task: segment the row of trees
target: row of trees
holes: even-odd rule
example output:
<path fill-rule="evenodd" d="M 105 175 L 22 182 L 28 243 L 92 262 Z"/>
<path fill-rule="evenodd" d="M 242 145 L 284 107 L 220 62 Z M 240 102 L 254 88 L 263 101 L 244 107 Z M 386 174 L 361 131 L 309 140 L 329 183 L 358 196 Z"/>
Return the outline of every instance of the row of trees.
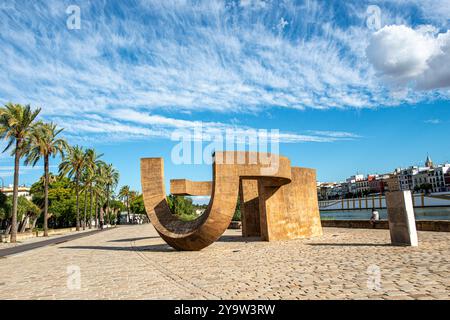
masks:
<path fill-rule="evenodd" d="M 40 109 L 33 109 L 28 105 L 24 105 L 9 103 L 0 108 L 0 137 L 8 142 L 3 152 L 10 151 L 14 159 L 14 170 L 13 193 L 10 206 L 8 206 L 8 199 L 4 199 L 4 203 L 0 213 L 11 211 L 10 228 L 10 241 L 15 243 L 17 232 L 17 219 L 19 203 L 18 193 L 20 164 L 23 159 L 25 165 L 34 165 L 43 160 L 44 168 L 43 178 L 31 188 L 34 192 L 33 202 L 41 208 L 44 214 L 43 221 L 44 236 L 48 236 L 49 198 L 49 188 L 52 183 L 60 186 L 65 184 L 70 195 L 75 193 L 76 230 L 79 231 L 81 226 L 85 229 L 88 222 L 91 228 L 90 220 L 95 215 L 95 225 L 102 228 L 104 223 L 104 213 L 110 218 L 113 192 L 117 186 L 119 178 L 119 172 L 111 165 L 101 160 L 102 154 L 98 154 L 94 149 L 86 149 L 80 146 L 69 146 L 65 140 L 59 136 L 63 130 L 53 123 L 47 123 L 37 120 Z M 130 199 L 138 196 L 126 186 L 120 190 L 119 196 L 125 201 L 129 216 Z M 63 158 L 59 166 L 59 176 L 55 176 L 50 173 L 50 159 L 59 155 Z M 82 221 L 80 211 L 80 196 L 84 208 Z M 35 206 L 31 211 L 37 212 Z M 56 207 L 57 201 L 51 204 Z M 116 207 L 121 205 L 115 202 Z M 56 194 L 56 198 L 61 196 Z"/>
<path fill-rule="evenodd" d="M 13 193 L 12 197 L 6 197 L 0 193 L 0 222 L 11 222 L 5 229 L 9 230 L 11 242 L 16 242 L 18 227 L 18 215 L 21 221 L 20 232 L 24 230 L 26 218 L 31 218 L 33 228 L 42 212 L 44 236 L 48 236 L 48 228 L 49 212 L 51 212 L 53 227 L 69 226 L 75 220 L 76 230 L 91 228 L 93 220 L 95 227 L 103 228 L 104 222 L 111 223 L 117 219 L 120 212 L 126 208 L 128 221 L 130 221 L 130 212 L 140 215 L 145 214 L 145 210 L 142 196 L 131 190 L 129 186 L 123 186 L 118 193 L 118 201 L 114 199 L 114 191 L 118 185 L 119 174 L 112 164 L 107 164 L 101 159 L 104 154 L 99 154 L 93 149 L 86 149 L 77 145 L 71 146 L 60 136 L 63 129 L 52 123 L 46 123 L 37 119 L 41 109 L 32 109 L 29 104 L 25 106 L 18 104 L 9 103 L 0 108 L 0 138 L 6 140 L 7 144 L 2 152 L 10 151 L 14 159 L 14 170 Z M 31 187 L 32 201 L 18 195 L 20 164 L 22 160 L 25 165 L 35 166 L 39 161 L 44 163 L 43 177 Z M 197 209 L 206 209 L 206 206 L 195 206 L 190 198 L 169 196 L 168 202 L 173 213 L 183 220 L 189 221 L 198 217 Z M 53 175 L 50 171 L 50 160 L 61 155 L 62 161 L 59 165 L 59 175 Z M 240 216 L 237 208 L 236 220 Z"/>

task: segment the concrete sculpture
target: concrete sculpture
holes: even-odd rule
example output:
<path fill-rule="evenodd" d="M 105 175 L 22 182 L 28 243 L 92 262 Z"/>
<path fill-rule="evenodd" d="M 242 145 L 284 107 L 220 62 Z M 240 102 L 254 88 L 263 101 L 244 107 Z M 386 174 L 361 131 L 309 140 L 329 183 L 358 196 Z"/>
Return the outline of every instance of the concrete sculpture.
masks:
<path fill-rule="evenodd" d="M 242 202 L 241 208 L 243 227 L 243 236 L 258 236 L 267 241 L 292 239 L 322 235 L 322 230 L 317 199 L 315 170 L 290 166 L 290 161 L 286 157 L 250 152 L 216 152 L 213 167 L 213 182 L 195 182 L 187 180 L 172 180 L 171 193 L 182 195 L 212 195 L 206 212 L 194 221 L 186 222 L 179 220 L 170 210 L 167 203 L 164 182 L 164 166 L 162 158 L 141 158 L 141 181 L 145 207 L 150 220 L 159 234 L 169 245 L 179 250 L 201 250 L 216 241 L 227 228 L 231 221 L 235 211 L 238 195 Z"/>

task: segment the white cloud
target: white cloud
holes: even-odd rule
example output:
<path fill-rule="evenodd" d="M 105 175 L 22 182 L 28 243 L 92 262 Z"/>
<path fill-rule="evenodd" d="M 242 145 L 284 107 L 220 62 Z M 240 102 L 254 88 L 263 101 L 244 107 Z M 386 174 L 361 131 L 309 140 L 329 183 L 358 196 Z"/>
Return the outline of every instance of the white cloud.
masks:
<path fill-rule="evenodd" d="M 80 131 L 87 132 L 91 135 L 102 135 L 107 141 L 111 141 L 119 139 L 127 140 L 136 139 L 142 139 L 150 137 L 166 139 L 170 139 L 175 130 L 181 130 L 191 135 L 193 139 L 198 139 L 194 135 L 194 128 L 201 129 L 204 135 L 213 137 L 218 135 L 225 137 L 227 130 L 231 130 L 239 139 L 239 136 L 247 136 L 249 131 L 255 132 L 258 137 L 260 137 L 270 134 L 270 130 L 266 130 L 262 128 L 254 128 L 247 126 L 240 126 L 218 122 L 211 122 L 195 120 L 185 120 L 157 115 L 131 110 L 125 111 L 117 109 L 107 112 L 108 116 L 100 117 L 96 115 L 90 116 L 86 119 L 51 118 L 59 123 L 68 123 L 64 131 L 72 137 L 77 138 Z M 361 136 L 349 132 L 331 131 L 306 131 L 305 133 L 281 132 L 273 139 L 283 143 L 319 142 L 321 143 L 355 139 Z"/>
<path fill-rule="evenodd" d="M 441 120 L 437 119 L 431 119 L 424 121 L 425 123 L 430 124 L 440 124 L 441 122 Z"/>
<path fill-rule="evenodd" d="M 439 48 L 439 52 L 430 59 L 429 63 L 429 67 L 421 76 L 418 80 L 418 84 L 419 88 L 423 89 L 446 88 L 450 87 L 450 31 L 448 31 L 444 34 L 439 34 L 436 40 L 437 44 Z"/>
<path fill-rule="evenodd" d="M 371 32 L 365 25 L 366 6 L 350 2 L 337 6 L 328 2 L 310 0 L 305 2 L 248 0 L 239 2 L 212 0 L 208 1 L 140 0 L 133 7 L 117 0 L 113 6 L 103 1 L 93 1 L 82 5 L 82 30 L 75 32 L 65 29 L 65 4 L 59 1 L 32 1 L 18 5 L 12 0 L 3 0 L 0 15 L 0 103 L 11 101 L 41 106 L 44 119 L 59 121 L 74 138 L 85 139 L 95 135 L 95 141 L 117 139 L 139 139 L 143 137 L 167 137 L 170 130 L 188 128 L 201 120 L 200 112 L 212 112 L 215 120 L 203 122 L 208 128 L 221 129 L 229 127 L 228 118 L 243 118 L 249 114 L 262 114 L 283 108 L 295 109 L 372 108 L 418 102 L 448 96 L 445 91 L 421 92 L 396 88 L 393 92 L 378 79 L 363 50 L 369 43 Z M 447 78 L 446 67 L 437 68 L 433 64 L 442 64 L 448 56 L 444 43 L 430 61 L 420 55 L 414 59 L 412 74 L 422 73 L 420 83 L 436 87 L 433 81 L 445 83 Z M 299 132 L 310 128 L 304 128 L 298 132 L 284 133 L 284 139 L 291 141 L 323 141 L 337 138 Z M 382 7 L 383 21 L 400 21 L 401 12 L 391 12 L 378 1 Z M 403 72 L 394 62 L 389 68 L 397 73 Z M 290 23 L 280 32 L 276 25 Z M 446 37 L 438 36 L 440 42 L 447 43 Z M 428 66 L 437 73 L 422 71 Z M 181 119 L 186 114 L 190 115 L 189 120 Z M 411 70 L 403 70 L 408 77 Z"/>
<path fill-rule="evenodd" d="M 450 87 L 450 39 L 450 32 L 437 34 L 437 29 L 432 26 L 421 26 L 415 29 L 402 25 L 393 25 L 383 27 L 382 29 L 374 33 L 366 50 L 367 56 L 369 60 L 380 75 L 388 81 L 398 85 L 406 85 L 412 83 L 419 89 L 434 89 Z"/>

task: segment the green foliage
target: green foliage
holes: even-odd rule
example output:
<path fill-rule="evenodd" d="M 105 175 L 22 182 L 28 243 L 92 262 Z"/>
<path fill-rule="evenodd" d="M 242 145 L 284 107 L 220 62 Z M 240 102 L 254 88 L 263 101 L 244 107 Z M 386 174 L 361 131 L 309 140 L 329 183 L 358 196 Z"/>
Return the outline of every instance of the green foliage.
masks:
<path fill-rule="evenodd" d="M 0 192 L 0 220 L 2 220 L 6 219 L 10 217 L 11 208 L 10 203 L 7 198 L 7 197 L 4 193 Z"/>
<path fill-rule="evenodd" d="M 119 211 L 120 212 L 125 210 L 125 206 L 124 205 L 121 201 L 115 200 L 111 200 L 110 203 L 110 208 L 113 209 L 118 209 Z"/>
<path fill-rule="evenodd" d="M 49 214 L 54 224 L 64 226 L 71 225 L 76 218 L 76 196 L 73 183 L 66 177 L 62 177 L 58 176 L 50 181 L 48 193 L 49 203 Z M 40 180 L 32 185 L 30 192 L 33 196 L 32 200 L 37 206 L 43 207 L 44 197 L 44 188 L 43 179 Z M 80 202 L 84 205 L 84 199 L 82 196 Z"/>
<path fill-rule="evenodd" d="M 24 196 L 20 196 L 18 199 L 18 219 L 22 219 L 26 216 L 34 217 L 34 218 L 38 217 L 41 213 L 41 209 L 31 201 L 29 200 Z"/>
<path fill-rule="evenodd" d="M 30 132 L 30 134 L 27 140 L 28 147 L 27 154 L 25 160 L 26 165 L 30 164 L 34 167 L 40 159 L 47 157 L 56 157 L 57 154 L 64 155 L 64 151 L 68 149 L 68 146 L 66 141 L 57 137 L 64 129 L 58 129 L 56 124 L 50 123 L 37 122 Z"/>
<path fill-rule="evenodd" d="M 111 200 L 114 196 L 114 191 L 119 179 L 119 172 L 110 164 L 105 163 L 99 159 L 102 155 L 97 154 L 94 149 L 86 149 L 80 146 L 69 147 L 64 139 L 59 136 L 63 129 L 58 128 L 56 124 L 35 121 L 41 109 L 32 110 L 29 105 L 23 106 L 19 104 L 9 103 L 0 108 L 0 138 L 7 141 L 4 151 L 11 150 L 17 162 L 24 156 L 24 164 L 34 166 L 40 161 L 44 160 L 44 176 L 48 178 L 48 211 L 53 227 L 71 226 L 75 220 L 79 226 L 80 208 L 84 208 L 84 212 L 91 217 L 99 207 L 110 208 L 109 213 L 124 210 L 123 202 Z M 16 215 L 19 221 L 26 215 L 38 218 L 43 208 L 46 213 L 44 185 L 45 178 L 42 178 L 31 187 L 32 201 L 15 196 L 18 203 L 17 207 L 11 208 L 12 200 L 0 193 L 0 227 L 7 225 L 7 219 L 11 220 L 12 226 L 16 225 Z M 52 175 L 48 170 L 49 159 L 59 154 L 63 157 L 59 167 L 59 177 Z M 128 188 L 126 194 L 127 200 L 136 198 L 136 193 Z M 135 210 L 146 213 L 141 204 L 135 205 Z M 16 179 L 19 174 L 17 167 L 14 173 Z"/>
<path fill-rule="evenodd" d="M 419 188 L 425 193 L 430 193 L 432 189 L 432 185 L 428 183 L 423 183 L 425 184 L 421 184 Z"/>
<path fill-rule="evenodd" d="M 177 196 L 169 195 L 168 198 L 168 203 L 170 208 L 172 212 L 173 213 L 180 216 L 183 215 L 192 215 L 194 214 L 194 210 L 192 202 L 192 199 L 182 196 Z"/>
<path fill-rule="evenodd" d="M 30 201 L 24 196 L 19 196 L 18 199 L 17 215 L 18 221 L 22 220 L 23 219 L 27 216 L 34 217 L 34 218 L 38 217 L 41 213 L 41 209 L 31 201 Z M 12 208 L 12 204 L 13 198 L 12 196 L 8 196 L 6 200 L 6 208 Z M 7 213 L 7 218 L 11 217 L 10 216 L 10 210 L 6 211 Z"/>
<path fill-rule="evenodd" d="M 30 105 L 24 105 L 8 103 L 4 107 L 0 108 L 0 139 L 8 140 L 7 145 L 3 152 L 9 149 L 16 144 L 19 149 L 13 148 L 11 155 L 13 155 L 17 150 L 21 155 L 25 150 L 26 145 L 24 140 L 29 136 L 34 125 L 34 121 L 41 109 L 32 110 Z"/>
<path fill-rule="evenodd" d="M 169 195 L 167 198 L 168 205 L 173 214 L 177 215 L 180 220 L 186 221 L 190 221 L 194 220 L 199 216 L 195 212 L 193 203 L 191 198 L 180 196 Z"/>
<path fill-rule="evenodd" d="M 138 196 L 133 198 L 130 202 L 130 211 L 134 214 L 146 214 L 143 198 L 142 194 Z"/>

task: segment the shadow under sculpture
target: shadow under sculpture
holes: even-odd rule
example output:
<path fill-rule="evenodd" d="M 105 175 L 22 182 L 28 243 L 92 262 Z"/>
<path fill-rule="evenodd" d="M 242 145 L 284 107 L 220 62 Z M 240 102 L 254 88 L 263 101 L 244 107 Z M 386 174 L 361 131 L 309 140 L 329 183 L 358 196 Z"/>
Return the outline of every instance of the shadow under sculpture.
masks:
<path fill-rule="evenodd" d="M 170 210 L 166 200 L 164 181 L 164 164 L 162 158 L 141 158 L 141 181 L 145 207 L 150 220 L 159 234 L 169 245 L 178 250 L 201 250 L 216 241 L 227 229 L 233 217 L 239 195 L 242 202 L 241 209 L 243 228 L 243 236 L 259 236 L 264 241 L 294 239 L 321 236 L 322 232 L 316 189 L 316 174 L 314 169 L 292 167 L 288 158 L 275 155 L 251 152 L 216 152 L 213 164 L 213 182 L 195 182 L 187 180 L 171 180 L 171 193 L 175 195 L 211 195 L 210 202 L 204 214 L 193 221 L 185 222 L 178 219 Z"/>

